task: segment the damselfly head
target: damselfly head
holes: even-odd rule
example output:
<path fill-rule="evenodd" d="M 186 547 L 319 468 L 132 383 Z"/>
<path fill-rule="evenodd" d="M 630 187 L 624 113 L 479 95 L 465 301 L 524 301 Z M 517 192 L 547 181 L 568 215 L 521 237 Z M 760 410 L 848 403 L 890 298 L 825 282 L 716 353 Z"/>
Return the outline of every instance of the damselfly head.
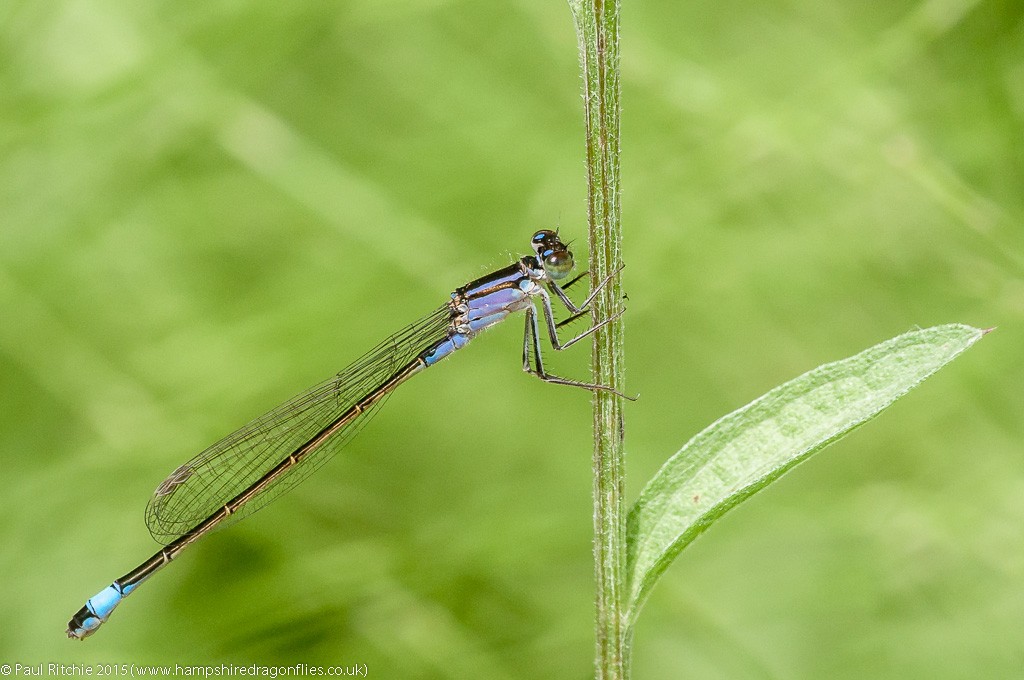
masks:
<path fill-rule="evenodd" d="M 557 280 L 564 278 L 572 271 L 574 264 L 573 256 L 565 244 L 561 242 L 556 231 L 540 230 L 532 237 L 532 245 L 544 269 L 551 278 Z"/>

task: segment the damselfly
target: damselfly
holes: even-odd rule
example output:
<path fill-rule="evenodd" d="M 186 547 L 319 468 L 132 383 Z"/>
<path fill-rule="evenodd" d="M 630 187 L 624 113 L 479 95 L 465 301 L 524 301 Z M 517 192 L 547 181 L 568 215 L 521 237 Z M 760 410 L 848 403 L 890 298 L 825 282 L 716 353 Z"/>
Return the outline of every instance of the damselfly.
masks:
<path fill-rule="evenodd" d="M 603 386 L 557 377 L 547 372 L 542 363 L 537 299 L 553 349 L 563 350 L 620 316 L 622 310 L 567 341 L 559 341 L 558 328 L 584 314 L 592 299 L 611 277 L 600 282 L 580 306 L 574 304 L 559 284 L 574 268 L 573 255 L 554 231 L 540 230 L 531 237 L 534 254 L 457 289 L 445 305 L 386 340 L 332 378 L 300 394 L 219 441 L 177 469 L 157 487 L 146 509 L 146 520 L 150 533 L 165 546 L 144 562 L 89 599 L 68 623 L 67 636 L 81 640 L 95 632 L 109 617 L 116 606 L 139 585 L 174 559 L 182 550 L 219 525 L 245 517 L 296 485 L 342 448 L 399 384 L 468 344 L 478 334 L 516 312 L 526 312 L 522 369 L 546 381 L 588 389 L 615 391 Z M 560 324 L 555 322 L 550 292 L 569 310 L 571 316 Z"/>

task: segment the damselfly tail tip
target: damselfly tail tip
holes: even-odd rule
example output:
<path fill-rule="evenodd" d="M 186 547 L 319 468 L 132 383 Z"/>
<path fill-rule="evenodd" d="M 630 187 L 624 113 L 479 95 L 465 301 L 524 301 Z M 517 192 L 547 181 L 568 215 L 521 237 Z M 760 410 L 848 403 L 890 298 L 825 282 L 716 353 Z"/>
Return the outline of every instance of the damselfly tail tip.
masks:
<path fill-rule="evenodd" d="M 105 620 L 96 615 L 87 605 L 79 610 L 68 623 L 68 627 L 66 633 L 68 638 L 82 640 L 91 635 L 100 627 Z"/>
<path fill-rule="evenodd" d="M 68 623 L 67 634 L 69 638 L 83 639 L 94 633 L 109 617 L 113 610 L 130 590 L 122 587 L 116 581 L 92 598 L 76 613 Z"/>
<path fill-rule="evenodd" d="M 83 640 L 94 632 L 102 622 L 96 617 L 92 613 L 87 607 L 82 607 L 72 618 L 68 623 L 66 634 L 69 639 L 74 639 Z"/>

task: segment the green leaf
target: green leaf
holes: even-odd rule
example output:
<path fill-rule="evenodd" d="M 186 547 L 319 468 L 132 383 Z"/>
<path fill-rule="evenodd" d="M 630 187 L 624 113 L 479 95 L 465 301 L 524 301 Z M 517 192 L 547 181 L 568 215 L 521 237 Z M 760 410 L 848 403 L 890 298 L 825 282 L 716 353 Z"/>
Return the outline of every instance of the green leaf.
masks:
<path fill-rule="evenodd" d="M 870 419 L 964 351 L 987 332 L 964 325 L 952 324 L 909 332 L 846 359 L 818 367 L 775 389 L 712 424 L 671 457 L 647 485 L 629 514 L 627 529 L 629 589 L 627 619 L 631 626 L 656 581 L 682 549 L 730 509 L 780 477 L 785 472 Z"/>

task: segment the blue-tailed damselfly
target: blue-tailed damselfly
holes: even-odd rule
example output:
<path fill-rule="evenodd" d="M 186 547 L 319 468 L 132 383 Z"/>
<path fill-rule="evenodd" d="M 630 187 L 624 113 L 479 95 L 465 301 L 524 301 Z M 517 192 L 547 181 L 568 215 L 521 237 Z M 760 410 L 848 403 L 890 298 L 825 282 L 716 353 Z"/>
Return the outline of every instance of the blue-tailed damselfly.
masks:
<path fill-rule="evenodd" d="M 476 335 L 520 310 L 526 317 L 522 369 L 549 382 L 597 390 L 610 390 L 606 387 L 553 376 L 545 371 L 542 360 L 536 299 L 540 302 L 552 347 L 561 351 L 619 316 L 621 311 L 565 342 L 559 341 L 549 291 L 572 313 L 563 324 L 582 316 L 592 299 L 611 277 L 600 282 L 582 304 L 577 307 L 558 284 L 574 267 L 572 254 L 555 231 L 540 230 L 531 238 L 534 254 L 457 289 L 446 304 L 388 339 L 330 379 L 310 389 L 232 433 L 174 471 L 155 491 L 146 509 L 146 521 L 152 536 L 165 546 L 147 560 L 88 600 L 68 623 L 67 636 L 82 639 L 92 634 L 106 621 L 120 601 L 204 534 L 229 520 L 237 520 L 259 509 L 317 469 L 347 442 L 399 384 L 469 343 Z"/>

